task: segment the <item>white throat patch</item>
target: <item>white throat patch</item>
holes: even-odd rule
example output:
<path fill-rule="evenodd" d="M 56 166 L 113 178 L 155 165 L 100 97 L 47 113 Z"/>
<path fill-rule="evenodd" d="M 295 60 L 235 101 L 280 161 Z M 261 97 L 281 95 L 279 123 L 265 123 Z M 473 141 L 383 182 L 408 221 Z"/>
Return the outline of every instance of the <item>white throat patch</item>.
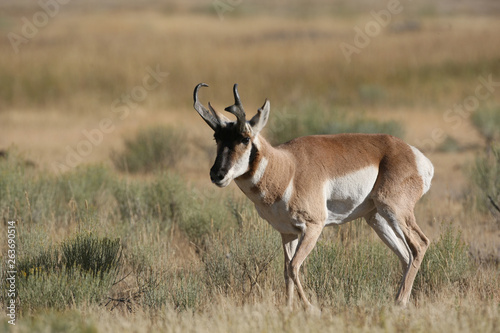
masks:
<path fill-rule="evenodd" d="M 229 170 L 226 175 L 225 180 L 229 182 L 234 179 L 244 174 L 248 170 L 251 152 L 251 147 L 249 147 L 239 159 L 233 165 Z"/>
<path fill-rule="evenodd" d="M 259 164 L 254 174 L 251 179 L 251 181 L 253 185 L 257 185 L 258 183 L 262 178 L 264 174 L 268 164 L 268 159 L 264 157 L 263 157 L 259 163 Z"/>

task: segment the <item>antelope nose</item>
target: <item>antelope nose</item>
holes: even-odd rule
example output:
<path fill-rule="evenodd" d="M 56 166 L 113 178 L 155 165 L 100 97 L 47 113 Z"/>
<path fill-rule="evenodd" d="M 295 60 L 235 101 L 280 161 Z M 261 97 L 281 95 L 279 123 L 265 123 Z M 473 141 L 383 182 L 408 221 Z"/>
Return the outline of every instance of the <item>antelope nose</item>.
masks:
<path fill-rule="evenodd" d="M 223 180 L 227 173 L 226 171 L 222 169 L 216 170 L 211 169 L 210 174 L 210 176 L 212 183 L 219 183 Z"/>

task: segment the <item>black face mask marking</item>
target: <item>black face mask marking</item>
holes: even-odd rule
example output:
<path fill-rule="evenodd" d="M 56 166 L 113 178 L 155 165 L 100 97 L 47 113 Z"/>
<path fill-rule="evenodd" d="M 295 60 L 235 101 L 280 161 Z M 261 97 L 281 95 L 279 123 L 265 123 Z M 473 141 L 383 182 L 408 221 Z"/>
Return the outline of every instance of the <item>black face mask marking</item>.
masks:
<path fill-rule="evenodd" d="M 237 162 L 236 154 L 243 153 L 248 147 L 248 145 L 251 141 L 250 137 L 241 133 L 235 125 L 232 124 L 226 127 L 218 129 L 214 134 L 214 137 L 217 143 L 217 157 L 210 171 L 210 177 L 213 183 L 219 186 L 231 169 Z M 254 149 L 254 147 L 252 143 L 252 153 Z"/>

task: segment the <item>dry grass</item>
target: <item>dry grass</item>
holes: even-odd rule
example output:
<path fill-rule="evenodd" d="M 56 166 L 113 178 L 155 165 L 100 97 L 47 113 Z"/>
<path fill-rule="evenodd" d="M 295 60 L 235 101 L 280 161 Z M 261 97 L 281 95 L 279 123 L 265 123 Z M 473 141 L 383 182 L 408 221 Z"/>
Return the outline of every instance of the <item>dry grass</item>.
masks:
<path fill-rule="evenodd" d="M 5 106 L 28 107 L 48 105 L 87 112 L 110 105 L 115 98 L 141 82 L 147 66 L 157 66 L 170 74 L 167 82 L 148 96 L 147 105 L 151 107 L 185 108 L 193 85 L 201 79 L 210 83 L 218 82 L 210 94 L 221 99 L 230 95 L 226 87 L 237 81 L 247 100 L 259 103 L 266 95 L 273 100 L 294 102 L 303 99 L 319 99 L 325 102 L 346 105 L 358 104 L 361 86 L 372 86 L 384 92 L 383 103 L 422 106 L 437 102 L 452 102 L 461 98 L 468 88 L 461 79 L 474 80 L 479 75 L 498 70 L 498 56 L 494 33 L 500 24 L 493 18 L 467 18 L 425 19 L 420 31 L 408 33 L 381 33 L 348 65 L 339 47 L 340 42 L 353 43 L 355 25 L 362 26 L 372 18 L 365 15 L 356 19 L 324 18 L 296 21 L 282 18 L 272 19 L 264 17 L 220 20 L 212 16 L 171 16 L 153 12 L 146 12 L 139 15 L 129 12 L 111 16 L 107 13 L 78 14 L 70 12 L 51 23 L 27 44 L 21 46 L 19 54 L 14 54 L 7 39 L 3 39 L 2 72 L 3 79 L 2 101 Z M 3 30 L 20 28 L 14 22 Z"/>
<path fill-rule="evenodd" d="M 50 313 L 20 325 L 12 332 L 26 332 L 35 330 L 50 329 L 71 330 L 75 332 L 115 332 L 150 332 L 154 331 L 169 332 L 252 332 L 261 331 L 284 332 L 315 332 L 319 331 L 362 332 L 441 332 L 445 331 L 462 332 L 480 331 L 485 332 L 495 332 L 500 324 L 498 305 L 494 303 L 486 303 L 468 299 L 460 301 L 451 295 L 446 295 L 438 301 L 427 302 L 426 306 L 403 310 L 390 306 L 371 308 L 363 308 L 353 307 L 324 311 L 320 317 L 311 316 L 304 312 L 290 312 L 278 309 L 272 302 L 263 302 L 239 307 L 229 300 L 221 299 L 216 307 L 208 309 L 195 315 L 189 312 L 179 313 L 171 309 L 166 309 L 152 318 L 150 313 L 139 312 L 131 316 L 125 313 L 112 313 L 93 308 L 78 311 L 70 310 L 65 313 Z M 75 331 L 75 324 L 79 327 Z"/>
<path fill-rule="evenodd" d="M 0 125 L 3 134 L 2 149 L 14 142 L 24 150 L 31 150 L 35 160 L 45 163 L 65 157 L 65 143 L 73 147 L 83 138 L 81 131 L 96 127 L 103 117 L 112 117 L 116 127 L 86 160 L 91 162 L 102 161 L 113 148 L 119 148 L 123 136 L 139 127 L 161 122 L 168 123 L 181 120 L 199 126 L 190 107 L 193 86 L 202 80 L 212 85 L 203 94 L 202 99 L 212 101 L 216 107 L 223 108 L 231 99 L 231 87 L 234 82 L 240 82 L 240 91 L 249 110 L 256 110 L 266 97 L 270 98 L 275 111 L 313 100 L 328 109 L 335 107 L 354 112 L 380 110 L 389 117 L 395 117 L 404 108 L 404 120 L 412 127 L 427 130 L 415 139 L 422 140 L 428 137 L 446 109 L 474 93 L 478 76 L 499 72 L 496 32 L 500 27 L 495 17 L 423 17 L 420 30 L 406 33 L 395 33 L 385 30 L 348 64 L 339 47 L 341 42 L 353 43 L 355 25 L 362 26 L 372 18 L 368 15 L 305 18 L 294 20 L 285 17 L 251 16 L 239 18 L 228 15 L 223 22 L 210 12 L 204 15 L 147 11 L 80 11 L 76 9 L 63 11 L 15 54 L 7 38 L 1 40 L 0 55 Z M 124 117 L 113 106 L 115 101 L 141 84 L 147 73 L 146 67 L 157 67 L 170 74 Z M 20 33 L 23 22 L 16 18 L 33 15 L 33 9 L 3 20 L 2 31 Z M 412 118 L 414 113 L 430 115 L 434 124 L 421 126 Z M 497 93 L 485 102 L 492 104 L 499 102 Z M 393 20 L 402 21 L 408 16 L 404 13 Z"/>
<path fill-rule="evenodd" d="M 184 200 L 196 207 L 242 197 L 233 187 L 227 197 L 208 185 L 208 171 L 213 155 L 210 131 L 191 108 L 193 87 L 201 81 L 211 85 L 199 95 L 220 109 L 232 102 L 231 85 L 237 81 L 248 113 L 258 108 L 267 96 L 272 102 L 271 118 L 313 102 L 324 111 L 333 109 L 383 121 L 397 120 L 404 129 L 406 141 L 416 145 L 431 137 L 434 129 L 439 128 L 458 142 L 458 152 L 427 151 L 437 170 L 431 191 L 417 207 L 417 218 L 424 231 L 435 241 L 439 239 L 441 223 L 445 221 L 459 229 L 478 265 L 468 285 L 450 285 L 435 294 L 416 293 L 409 310 L 398 309 L 388 302 L 331 305 L 324 307 L 320 319 L 299 310 L 284 311 L 280 261 L 267 272 L 261 290 L 246 298 L 241 293 L 215 294 L 203 288 L 202 304 L 182 312 L 171 302 L 157 309 L 136 305 L 130 314 L 124 306 L 113 310 L 98 304 L 71 306 L 62 312 L 49 309 L 20 318 L 16 327 L 9 327 L 2 317 L 0 330 L 24 331 L 177 331 L 264 331 L 303 332 L 330 329 L 352 332 L 380 331 L 495 332 L 500 327 L 499 286 L 500 231 L 497 214 L 478 211 L 472 202 L 467 171 L 475 157 L 484 151 L 484 141 L 467 119 L 456 129 L 442 117 L 447 109 L 475 92 L 479 76 L 493 75 L 495 81 L 500 81 L 500 52 L 497 33 L 500 29 L 496 1 L 465 2 L 457 9 L 447 0 L 437 7 L 431 0 L 409 5 L 402 14 L 394 17 L 394 24 L 417 21 L 419 30 L 397 33 L 388 27 L 348 64 L 338 45 L 342 42 L 353 43 L 355 25 L 362 26 L 372 19 L 368 12 L 383 9 L 386 3 L 357 1 L 347 4 L 317 0 L 314 6 L 295 1 L 285 10 L 274 2 L 244 2 L 220 20 L 209 1 L 173 1 L 167 4 L 152 0 L 141 8 L 134 2 L 107 1 L 105 5 L 71 3 L 15 54 L 7 38 L 0 39 L 0 150 L 15 146 L 24 158 L 34 162 L 33 177 L 18 185 L 20 193 L 43 179 L 51 196 L 41 197 L 39 205 L 57 207 L 58 214 L 48 208 L 40 223 L 25 229 L 32 245 L 59 244 L 81 227 L 75 214 L 73 198 L 54 192 L 52 162 L 65 160 L 67 151 L 86 139 L 81 131 L 96 129 L 103 118 L 111 117 L 114 127 L 80 164 L 102 163 L 111 169 L 110 151 L 122 151 L 124 139 L 132 139 L 139 130 L 160 124 L 176 126 L 188 135 L 188 151 L 174 171 L 196 190 L 181 190 Z M 95 224 L 102 226 L 104 236 L 121 236 L 129 268 L 146 264 L 161 272 L 174 268 L 195 275 L 204 267 L 202 250 L 207 233 L 226 247 L 223 214 L 209 227 L 198 228 L 194 222 L 185 231 L 166 220 L 140 211 L 127 220 L 114 210 L 117 203 L 106 194 L 88 199 L 97 206 Z M 40 8 L 27 0 L 1 3 L 0 33 L 21 32 L 23 15 L 29 18 Z M 142 85 L 149 68 L 157 68 L 169 74 L 124 116 L 112 103 Z M 153 183 L 164 181 L 156 175 L 121 176 L 118 190 L 140 199 L 138 182 L 154 188 Z M 125 293 L 137 289 L 137 281 L 127 280 L 118 292 Z M 500 95 L 497 90 L 482 104 L 494 106 L 500 104 Z M 79 181 L 74 169 L 63 178 L 69 183 Z M 209 221 L 216 211 L 195 218 Z M 491 16 L 468 15 L 473 9 L 475 13 L 488 11 Z M 144 207 L 156 213 L 158 202 Z M 2 234 L 0 247 L 3 261 L 5 240 Z M 144 213 L 147 223 L 137 217 Z M 22 199 L 16 207 L 25 207 Z M 27 252 L 36 254 L 36 246 Z"/>

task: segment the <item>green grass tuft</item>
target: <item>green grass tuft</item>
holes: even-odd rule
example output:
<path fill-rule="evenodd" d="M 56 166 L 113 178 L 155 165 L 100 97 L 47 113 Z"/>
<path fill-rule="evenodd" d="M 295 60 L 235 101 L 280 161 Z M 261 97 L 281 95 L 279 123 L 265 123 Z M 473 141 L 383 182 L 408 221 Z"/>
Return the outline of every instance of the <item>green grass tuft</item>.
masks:
<path fill-rule="evenodd" d="M 125 140 L 125 148 L 123 152 L 119 153 L 115 152 L 111 156 L 112 161 L 117 169 L 123 172 L 138 173 L 146 173 L 164 169 L 169 169 L 174 168 L 179 165 L 187 150 L 186 136 L 184 132 L 174 127 L 170 127 L 156 126 L 139 131 L 134 139 Z"/>
<path fill-rule="evenodd" d="M 491 148 L 493 142 L 500 139 L 500 106 L 495 107 L 487 108 L 481 108 L 475 111 L 474 112 L 471 117 L 471 121 L 485 140 L 488 148 Z"/>
<path fill-rule="evenodd" d="M 339 232 L 337 240 L 321 240 L 317 245 L 306 265 L 306 283 L 312 290 L 315 296 L 321 304 L 331 306 L 354 305 L 367 302 L 371 304 L 391 301 L 394 295 L 400 275 L 400 266 L 396 256 L 392 254 L 384 244 L 377 239 L 373 240 L 365 235 L 360 238 L 361 229 L 367 229 L 363 221 L 355 221 L 350 234 L 346 235 Z"/>
<path fill-rule="evenodd" d="M 381 121 L 367 117 L 359 116 L 354 117 L 344 112 L 335 109 L 327 110 L 322 106 L 315 103 L 307 103 L 288 110 L 277 110 L 272 117 L 271 123 L 267 128 L 269 139 L 274 144 L 278 144 L 286 142 L 294 138 L 309 135 L 348 133 L 381 133 L 390 134 L 402 138 L 404 135 L 404 130 L 400 124 L 394 121 Z"/>
<path fill-rule="evenodd" d="M 492 206 L 491 200 L 498 206 L 500 206 L 500 145 L 493 145 L 489 154 L 484 154 L 477 157 L 474 164 L 469 172 L 469 176 L 472 182 L 472 187 L 473 199 L 477 208 L 483 212 L 497 209 Z"/>
<path fill-rule="evenodd" d="M 443 225 L 441 234 L 437 242 L 431 244 L 425 255 L 414 283 L 414 290 L 416 293 L 423 292 L 429 295 L 436 293 L 446 288 L 458 286 L 463 289 L 470 282 L 474 268 L 474 264 L 469 252 L 469 248 L 463 240 L 460 230 L 456 230 L 451 223 Z"/>
<path fill-rule="evenodd" d="M 117 267 L 121 258 L 121 250 L 120 239 L 99 238 L 88 231 L 87 233 L 78 233 L 74 238 L 67 240 L 61 245 L 62 265 L 70 269 L 77 269 L 86 273 L 90 274 L 94 277 L 99 277 L 102 279 L 104 275 Z"/>
<path fill-rule="evenodd" d="M 18 294 L 21 313 L 27 313 L 44 309 L 52 309 L 63 310 L 68 307 L 77 306 L 83 304 L 98 304 L 103 301 L 116 279 L 121 267 L 121 247 L 119 239 L 111 239 L 99 237 L 90 232 L 81 232 L 66 240 L 60 245 L 49 244 L 44 248 L 39 249 L 39 255 L 20 255 L 17 267 L 18 273 Z"/>

